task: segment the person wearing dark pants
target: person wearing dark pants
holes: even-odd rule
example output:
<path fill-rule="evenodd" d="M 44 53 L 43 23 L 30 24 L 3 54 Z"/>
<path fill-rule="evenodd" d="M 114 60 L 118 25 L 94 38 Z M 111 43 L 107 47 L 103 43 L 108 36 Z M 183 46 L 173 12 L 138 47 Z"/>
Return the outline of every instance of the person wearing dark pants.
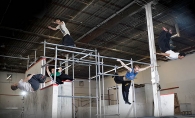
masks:
<path fill-rule="evenodd" d="M 57 27 L 54 27 L 48 26 L 48 28 L 54 30 L 58 30 L 59 29 L 63 35 L 63 37 L 60 44 L 62 45 L 69 46 L 75 46 L 73 38 L 70 36 L 70 33 L 66 26 L 65 22 L 61 20 L 58 18 L 56 18 L 54 22 L 56 25 L 57 23 Z"/>
<path fill-rule="evenodd" d="M 158 44 L 161 51 L 162 52 L 164 53 L 165 52 L 171 49 L 170 46 L 170 41 L 172 34 L 172 30 L 171 29 L 167 30 L 164 26 L 163 29 L 160 34 L 158 38 Z"/>
<path fill-rule="evenodd" d="M 129 95 L 129 90 L 131 85 L 131 81 L 125 81 L 123 82 L 122 83 L 122 92 L 123 98 L 125 102 L 125 104 L 131 104 L 129 101 L 128 97 Z"/>
<path fill-rule="evenodd" d="M 131 68 L 129 67 L 125 64 L 119 59 L 116 60 L 119 61 L 123 67 L 125 67 L 127 70 L 126 74 L 124 75 L 126 76 L 119 76 L 118 73 L 115 73 L 116 76 L 114 76 L 114 80 L 116 83 L 117 84 L 122 84 L 122 92 L 123 98 L 126 104 L 131 104 L 128 99 L 129 91 L 131 83 L 131 80 L 134 80 L 136 76 L 138 73 L 139 72 L 143 71 L 153 66 L 149 66 L 142 68 L 141 69 L 138 65 L 134 65 L 134 68 Z"/>
<path fill-rule="evenodd" d="M 66 74 L 62 72 L 62 68 L 60 66 L 56 72 L 56 82 L 55 83 L 59 85 L 59 84 L 63 84 L 64 81 L 68 82 L 73 81 L 73 78 Z M 51 69 L 51 73 L 50 71 L 48 65 L 46 69 L 48 76 L 52 76 L 51 77 L 54 81 L 54 75 L 55 69 L 53 68 Z"/>
<path fill-rule="evenodd" d="M 47 77 L 41 74 L 28 74 L 26 78 L 24 79 L 22 79 L 17 83 L 12 84 L 11 87 L 12 90 L 17 90 L 19 88 L 21 90 L 28 92 L 33 92 L 38 90 L 39 88 L 40 83 L 44 83 Z"/>

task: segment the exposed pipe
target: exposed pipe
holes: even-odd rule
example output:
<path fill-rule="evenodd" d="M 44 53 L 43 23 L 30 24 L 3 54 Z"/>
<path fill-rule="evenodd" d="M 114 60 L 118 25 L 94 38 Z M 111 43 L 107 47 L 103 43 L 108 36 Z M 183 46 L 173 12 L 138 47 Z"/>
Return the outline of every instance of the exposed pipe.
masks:
<path fill-rule="evenodd" d="M 4 55 L 0 55 L 1 57 L 14 58 L 22 59 L 29 60 L 29 58 L 19 57 L 10 56 Z"/>
<path fill-rule="evenodd" d="M 102 22 L 100 23 L 95 27 L 90 30 L 82 36 L 75 41 L 78 41 L 82 39 L 89 34 L 95 30 L 99 27 L 104 24 L 111 19 L 126 9 L 130 6 L 135 3 L 134 1 L 132 2 L 121 9 L 114 14 L 112 15 L 108 18 Z"/>
<path fill-rule="evenodd" d="M 111 51 L 115 52 L 122 53 L 130 55 L 133 55 L 141 57 L 145 57 L 150 58 L 149 56 L 142 55 L 134 53 L 124 51 L 116 49 L 109 48 L 95 45 L 83 43 L 81 42 L 75 42 L 76 44 L 86 46 L 92 47 L 98 49 L 102 49 Z M 37 36 L 48 39 L 61 40 L 61 38 L 51 36 L 40 34 L 35 33 L 21 30 L 7 27 L 0 26 L 0 28 L 8 30 L 17 31 L 23 33 L 25 33 L 31 35 Z M 18 40 L 15 38 L 14 38 L 14 39 Z M 9 38 L 11 37 L 6 37 Z"/>

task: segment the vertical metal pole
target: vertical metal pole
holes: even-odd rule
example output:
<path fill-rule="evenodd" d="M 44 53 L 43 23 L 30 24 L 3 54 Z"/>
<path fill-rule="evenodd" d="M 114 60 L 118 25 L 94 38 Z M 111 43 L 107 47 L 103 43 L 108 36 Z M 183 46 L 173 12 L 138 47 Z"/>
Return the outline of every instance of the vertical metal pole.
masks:
<path fill-rule="evenodd" d="M 134 113 L 134 117 L 137 118 L 136 113 L 136 105 L 135 92 L 134 80 L 131 80 L 132 84 L 132 89 L 133 101 Z M 131 57 L 131 68 L 134 69 L 133 66 L 133 61 Z"/>
<path fill-rule="evenodd" d="M 35 49 L 35 54 L 34 61 L 36 64 L 36 51 Z"/>
<path fill-rule="evenodd" d="M 102 74 L 102 85 L 103 89 L 102 87 L 103 91 L 102 89 L 103 101 L 103 110 L 104 118 L 105 118 L 105 98 L 104 93 L 105 95 L 104 88 L 105 88 L 104 85 L 104 74 Z M 103 63 L 104 65 L 103 61 L 103 57 L 102 60 L 102 64 L 101 62 L 102 68 L 102 73 L 104 73 L 104 67 Z"/>
<path fill-rule="evenodd" d="M 118 89 L 118 85 L 116 83 L 116 87 L 117 97 L 117 114 L 119 114 L 119 100 Z M 115 64 L 114 72 L 115 70 L 115 74 L 116 72 L 117 66 Z M 120 117 L 120 116 L 119 115 L 119 117 Z"/>
<path fill-rule="evenodd" d="M 100 56 L 98 52 L 98 76 L 99 80 L 98 78 L 99 86 L 99 112 L 100 118 L 102 117 L 101 112 L 101 106 L 102 108 L 101 103 L 101 97 L 102 99 L 101 92 L 101 80 L 100 82 L 101 78 L 101 74 L 100 76 L 101 73 L 100 68 Z"/>
<path fill-rule="evenodd" d="M 62 61 L 59 62 L 60 68 L 62 65 Z"/>
<path fill-rule="evenodd" d="M 180 37 L 180 33 L 178 23 L 175 24 L 175 25 L 177 36 Z"/>
<path fill-rule="evenodd" d="M 70 63 L 68 61 L 65 63 L 65 67 L 69 67 L 68 66 L 68 63 Z M 68 76 L 68 68 L 66 68 L 65 71 L 65 72 Z M 69 54 L 66 54 L 66 59 L 67 61 L 69 57 Z"/>
<path fill-rule="evenodd" d="M 44 40 L 44 49 L 43 54 L 44 52 L 43 56 L 45 57 L 46 51 L 46 40 Z"/>
<path fill-rule="evenodd" d="M 89 101 L 90 105 L 89 103 L 90 107 L 89 105 L 90 109 L 89 113 L 90 112 L 89 114 L 90 118 L 91 118 L 91 101 L 92 103 L 91 96 L 92 98 L 91 89 L 91 80 L 90 82 L 91 78 L 90 80 L 91 76 L 91 71 L 90 73 L 91 69 L 90 67 L 91 65 L 89 63 L 89 90 L 90 102 Z"/>
<path fill-rule="evenodd" d="M 99 113 L 99 106 L 98 101 L 99 97 L 98 99 L 99 95 L 98 97 L 98 89 L 99 91 L 98 86 L 97 78 L 98 74 L 98 63 L 97 54 L 97 50 L 95 48 L 95 53 L 96 57 L 95 55 L 96 67 L 96 78 L 95 76 L 96 80 L 96 106 L 97 110 L 96 108 L 97 112 L 97 116 L 96 114 L 97 118 L 99 118 L 99 115 L 98 117 Z"/>
<path fill-rule="evenodd" d="M 117 112 L 119 115 L 119 97 L 118 92 L 119 88 L 118 90 L 118 85 L 116 83 L 116 87 L 117 99 Z"/>
<path fill-rule="evenodd" d="M 159 83 L 159 76 L 156 65 L 157 65 L 156 55 L 154 53 L 156 52 L 154 36 L 153 28 L 152 13 L 151 6 L 152 2 L 151 2 L 147 4 L 146 3 L 145 7 L 147 23 L 148 32 L 149 48 L 150 52 L 150 56 L 151 64 L 155 67 L 151 68 L 151 74 L 152 80 L 151 78 L 153 90 L 154 106 L 154 115 L 155 117 L 159 117 L 161 116 L 161 112 L 160 97 L 160 91 L 157 90 L 157 87 Z"/>
<path fill-rule="evenodd" d="M 57 63 L 57 49 L 58 49 L 56 45 L 55 50 L 55 62 L 54 75 L 54 82 L 56 82 L 56 75 Z"/>
<path fill-rule="evenodd" d="M 75 98 L 72 98 L 73 106 L 73 118 L 75 118 Z M 72 95 L 73 97 L 75 92 L 74 91 L 74 82 L 73 80 L 72 87 Z M 72 74 L 74 80 L 74 61 L 72 63 L 72 69 L 73 73 Z M 72 59 L 74 60 L 74 53 L 72 53 Z M 67 67 L 67 69 L 68 69 L 68 68 Z"/>
<path fill-rule="evenodd" d="M 27 71 L 29 67 L 29 63 L 30 59 L 28 54 L 27 66 Z"/>
<path fill-rule="evenodd" d="M 109 88 L 107 88 L 108 94 L 109 105 L 111 105 L 110 101 L 110 97 Z"/>

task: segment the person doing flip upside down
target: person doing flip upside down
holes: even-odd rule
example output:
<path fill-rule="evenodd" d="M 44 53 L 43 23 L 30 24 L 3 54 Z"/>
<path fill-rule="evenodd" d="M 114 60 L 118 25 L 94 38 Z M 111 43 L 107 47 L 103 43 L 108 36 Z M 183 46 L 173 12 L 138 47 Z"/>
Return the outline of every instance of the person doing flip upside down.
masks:
<path fill-rule="evenodd" d="M 21 79 L 18 83 L 15 83 L 11 85 L 11 89 L 14 90 L 20 89 L 20 90 L 28 92 L 33 92 L 38 90 L 39 88 L 40 83 L 44 83 L 47 77 L 41 74 L 28 74 L 26 78 L 25 79 Z"/>
<path fill-rule="evenodd" d="M 123 98 L 126 104 L 131 104 L 128 99 L 129 91 L 131 83 L 131 80 L 134 80 L 136 76 L 138 73 L 139 72 L 143 71 L 153 66 L 149 66 L 142 68 L 141 69 L 138 65 L 134 65 L 134 68 L 131 68 L 129 67 L 125 64 L 119 59 L 116 60 L 121 63 L 121 65 L 127 69 L 127 71 L 125 75 L 126 76 L 115 76 L 114 79 L 117 84 L 122 84 L 122 92 Z M 115 73 L 115 75 L 118 75 L 118 73 Z"/>
<path fill-rule="evenodd" d="M 172 60 L 181 59 L 185 57 L 185 53 L 181 52 L 175 52 L 171 50 L 170 45 L 170 39 L 172 35 L 172 31 L 171 29 L 167 30 L 165 27 L 161 28 L 163 29 L 158 38 L 158 44 L 161 51 L 161 53 L 156 53 L 154 54 L 165 56 L 167 58 Z"/>

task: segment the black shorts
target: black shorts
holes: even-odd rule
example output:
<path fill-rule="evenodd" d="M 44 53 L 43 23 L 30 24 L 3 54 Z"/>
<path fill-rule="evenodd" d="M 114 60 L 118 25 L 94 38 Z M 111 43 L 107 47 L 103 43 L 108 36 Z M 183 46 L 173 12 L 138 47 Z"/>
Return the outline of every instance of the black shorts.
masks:
<path fill-rule="evenodd" d="M 32 77 L 28 82 L 32 85 L 31 86 L 35 92 L 37 89 L 38 91 L 40 83 L 36 78 Z"/>

